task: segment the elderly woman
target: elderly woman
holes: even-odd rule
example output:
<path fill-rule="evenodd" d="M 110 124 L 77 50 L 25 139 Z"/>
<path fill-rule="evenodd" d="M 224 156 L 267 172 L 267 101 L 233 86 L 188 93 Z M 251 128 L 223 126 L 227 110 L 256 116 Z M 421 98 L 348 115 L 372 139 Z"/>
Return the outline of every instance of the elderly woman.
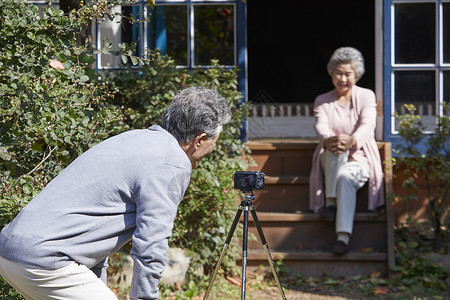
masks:
<path fill-rule="evenodd" d="M 369 180 L 368 210 L 373 210 L 384 204 L 384 195 L 381 162 L 374 134 L 376 123 L 376 101 L 375 94 L 370 90 L 357 86 L 356 82 L 364 75 L 364 58 L 358 50 L 350 47 L 344 47 L 336 50 L 330 59 L 327 68 L 335 89 L 320 95 L 316 98 L 314 106 L 316 134 L 320 142 L 313 155 L 312 168 L 310 176 L 310 208 L 315 212 L 319 213 L 324 220 L 331 221 L 336 221 L 337 240 L 333 246 L 333 251 L 337 254 L 346 254 L 349 250 L 349 241 L 352 233 L 356 204 L 356 192 Z"/>

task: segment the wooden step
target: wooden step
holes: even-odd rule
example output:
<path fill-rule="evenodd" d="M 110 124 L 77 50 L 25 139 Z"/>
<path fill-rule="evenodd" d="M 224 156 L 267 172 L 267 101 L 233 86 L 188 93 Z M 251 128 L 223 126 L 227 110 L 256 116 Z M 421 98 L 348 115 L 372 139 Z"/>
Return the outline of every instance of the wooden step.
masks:
<path fill-rule="evenodd" d="M 318 221 L 323 222 L 319 214 L 313 213 L 288 213 L 266 212 L 259 212 L 255 209 L 257 217 L 260 223 L 265 222 L 289 222 L 312 221 Z M 363 221 L 368 222 L 372 221 L 379 222 L 385 222 L 386 218 L 385 214 L 381 211 L 379 212 L 360 212 L 356 213 L 355 217 L 355 221 Z M 250 213 L 250 217 L 249 222 L 252 220 L 252 216 Z M 328 221 L 324 223 L 329 223 Z"/>
<path fill-rule="evenodd" d="M 265 176 L 265 184 L 268 185 L 287 184 L 298 185 L 305 184 L 309 184 L 309 177 L 307 176 Z"/>
<path fill-rule="evenodd" d="M 251 151 L 251 156 L 257 165 L 253 167 L 252 166 L 251 171 L 261 171 L 270 176 L 299 176 L 308 177 L 310 172 L 312 160 L 311 159 L 317 143 L 309 142 L 303 143 L 276 143 L 272 144 L 260 143 L 251 143 L 247 144 Z"/>
<path fill-rule="evenodd" d="M 271 248 L 277 250 L 296 250 L 313 249 L 318 250 L 331 251 L 331 246 L 336 241 L 335 227 L 335 223 L 323 221 L 318 214 L 310 213 L 294 214 L 296 213 L 261 213 L 257 212 L 257 216 L 266 241 Z M 387 230 L 386 225 L 386 215 L 374 213 L 356 213 L 355 218 L 353 234 L 349 245 L 351 250 L 365 249 L 369 248 L 374 251 L 387 252 L 386 234 Z M 251 236 L 257 237 L 257 239 L 251 239 L 248 244 L 249 248 L 256 249 L 261 245 L 255 223 L 250 213 L 248 225 L 248 231 Z"/>
<path fill-rule="evenodd" d="M 330 252 L 318 251 L 284 251 L 280 250 L 274 251 L 268 247 L 272 258 L 278 265 L 281 261 L 282 267 L 287 269 L 287 273 L 291 275 L 295 275 L 320 277 L 325 275 L 337 278 L 341 277 L 364 276 L 370 276 L 373 272 L 377 272 L 383 277 L 387 276 L 389 272 L 387 263 L 388 259 L 387 253 L 375 252 L 360 252 L 352 251 L 344 255 L 336 255 Z M 247 265 L 249 272 L 261 272 L 261 267 L 269 269 L 269 263 L 267 253 L 262 249 L 250 249 L 247 255 Z"/>
<path fill-rule="evenodd" d="M 258 190 L 254 191 L 255 197 L 254 206 L 258 211 L 271 212 L 309 212 L 308 198 L 304 196 L 309 194 L 309 176 L 273 176 L 267 175 L 265 178 L 265 186 L 263 190 Z"/>
<path fill-rule="evenodd" d="M 309 176 L 273 176 L 267 175 L 265 178 L 265 184 L 264 189 L 254 191 L 255 196 L 254 205 L 258 211 L 267 212 L 309 212 Z M 368 189 L 367 184 L 358 191 L 357 211 L 362 211 L 367 210 L 367 199 Z"/>
<path fill-rule="evenodd" d="M 386 253 L 374 252 L 350 252 L 345 255 L 337 255 L 332 253 L 320 251 L 299 251 L 281 250 L 275 251 L 269 248 L 271 256 L 274 260 L 280 260 L 284 261 L 291 260 L 319 261 L 331 261 L 329 260 L 338 261 L 385 261 L 387 256 Z M 248 257 L 252 260 L 258 260 L 262 261 L 267 260 L 267 255 L 263 249 L 253 249 L 248 251 Z"/>

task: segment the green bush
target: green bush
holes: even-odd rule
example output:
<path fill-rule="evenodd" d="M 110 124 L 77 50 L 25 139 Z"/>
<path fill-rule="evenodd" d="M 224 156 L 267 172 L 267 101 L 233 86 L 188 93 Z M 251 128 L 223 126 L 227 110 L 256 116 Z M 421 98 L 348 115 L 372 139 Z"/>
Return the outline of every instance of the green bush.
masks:
<path fill-rule="evenodd" d="M 421 251 L 418 243 L 413 241 L 406 242 L 400 241 L 396 247 L 396 266 L 392 267 L 391 271 L 395 272 L 391 279 L 398 286 L 404 286 L 416 290 L 445 291 L 449 287 L 446 279 L 450 278 L 450 272 L 444 267 L 435 263 Z"/>
<path fill-rule="evenodd" d="M 413 105 L 404 105 L 410 113 L 400 116 L 396 116 L 399 120 L 399 135 L 402 141 L 394 150 L 398 155 L 396 159 L 396 163 L 405 164 L 405 180 L 402 185 L 410 190 L 412 194 L 406 194 L 403 200 L 418 199 L 415 195 L 417 188 L 415 180 L 421 176 L 426 182 L 427 202 L 429 209 L 430 219 L 434 233 L 435 239 L 434 251 L 439 251 L 441 247 L 441 240 L 447 240 L 450 233 L 450 229 L 442 230 L 444 224 L 449 224 L 450 217 L 447 212 L 450 204 L 450 199 L 449 195 L 450 189 L 450 146 L 449 142 L 450 130 L 450 117 L 445 115 L 438 118 L 438 123 L 435 129 L 435 133 L 430 135 L 424 133 L 425 128 L 419 115 L 415 115 L 416 107 Z M 444 111 L 448 111 L 450 108 L 448 104 L 444 104 Z"/>
<path fill-rule="evenodd" d="M 95 83 L 97 75 L 89 66 L 94 60 L 91 53 L 84 47 L 76 45 L 76 34 L 84 23 L 83 18 L 74 15 L 64 16 L 62 12 L 51 8 L 45 8 L 40 11 L 37 6 L 28 4 L 24 1 L 4 0 L 0 7 L 0 89 L 0 229 L 4 227 L 42 188 L 76 157 L 81 153 L 110 135 L 124 129 L 120 122 L 123 116 L 120 110 L 112 106 L 107 100 L 113 96 L 107 85 Z M 19 297 L 4 281 L 0 279 L 0 296 L 4 299 L 15 299 Z"/>
<path fill-rule="evenodd" d="M 179 209 L 171 245 L 187 249 L 192 257 L 192 269 L 205 266 L 207 273 L 213 268 L 237 207 L 238 192 L 232 188 L 232 177 L 235 171 L 245 169 L 248 163 L 243 157 L 245 150 L 239 138 L 242 121 L 247 114 L 249 104 L 241 103 L 241 94 L 237 91 L 236 70 L 225 69 L 216 62 L 212 68 L 187 71 L 177 69 L 172 59 L 154 52 L 150 54 L 151 59 L 144 61 L 132 56 L 131 48 L 126 45 L 120 45 L 121 52 L 112 54 L 121 55 L 124 62 L 130 59 L 133 64 L 143 64 L 137 72 L 131 69 L 111 74 L 102 74 L 103 79 L 98 82 L 98 75 L 89 66 L 94 62 L 92 50 L 77 43 L 77 34 L 89 20 L 98 18 L 107 8 L 106 1 L 101 1 L 102 5 L 85 7 L 65 15 L 60 11 L 47 7 L 41 9 L 19 0 L 4 0 L 0 6 L 0 86 L 0 229 L 4 227 L 44 186 L 81 153 L 107 137 L 130 128 L 143 128 L 159 122 L 161 114 L 177 90 L 192 85 L 199 85 L 216 89 L 226 98 L 233 113 L 233 119 L 224 129 L 214 151 L 201 162 L 200 168 L 193 172 L 191 184 Z M 0 298 L 5 299 L 20 297 L 0 278 Z M 232 246 L 223 265 L 228 271 L 233 265 L 236 246 Z"/>
<path fill-rule="evenodd" d="M 122 118 L 121 111 L 111 106 L 107 100 L 113 96 L 107 85 L 95 83 L 95 73 L 89 66 L 93 61 L 92 55 L 87 54 L 85 48 L 75 45 L 75 35 L 82 23 L 79 18 L 64 16 L 62 12 L 51 8 L 43 9 L 41 14 L 36 6 L 27 4 L 23 1 L 5 0 L 0 7 L 0 43 L 2 47 L 0 54 L 0 157 L 1 161 L 0 172 L 2 189 L 0 196 L 0 227 L 4 226 L 18 211 L 26 203 L 43 188 L 47 182 L 53 178 L 78 155 L 106 137 L 121 130 L 122 126 L 118 123 Z"/>

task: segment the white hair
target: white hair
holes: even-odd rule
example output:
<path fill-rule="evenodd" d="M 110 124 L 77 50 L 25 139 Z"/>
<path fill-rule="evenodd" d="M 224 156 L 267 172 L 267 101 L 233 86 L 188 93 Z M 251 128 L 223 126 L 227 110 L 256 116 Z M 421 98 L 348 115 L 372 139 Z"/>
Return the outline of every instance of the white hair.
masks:
<path fill-rule="evenodd" d="M 355 48 L 351 47 L 342 47 L 335 50 L 328 63 L 327 68 L 329 74 L 331 77 L 337 66 L 341 64 L 350 64 L 352 65 L 356 75 L 356 79 L 359 80 L 363 75 L 365 73 L 364 58 L 360 51 Z"/>
<path fill-rule="evenodd" d="M 177 93 L 169 106 L 164 112 L 162 117 L 161 126 L 173 135 L 180 142 L 185 143 L 191 141 L 198 133 L 206 133 L 207 138 L 211 139 L 219 135 L 222 129 L 223 125 L 229 122 L 231 118 L 231 113 L 226 101 L 217 91 L 200 87 L 189 87 Z"/>

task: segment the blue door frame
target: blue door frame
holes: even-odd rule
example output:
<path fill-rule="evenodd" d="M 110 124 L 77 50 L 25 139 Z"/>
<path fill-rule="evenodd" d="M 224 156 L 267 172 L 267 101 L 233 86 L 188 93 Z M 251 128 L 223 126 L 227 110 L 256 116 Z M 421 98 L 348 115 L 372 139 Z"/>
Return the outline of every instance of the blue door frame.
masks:
<path fill-rule="evenodd" d="M 247 68 L 248 64 L 247 51 L 247 32 L 246 28 L 247 16 L 247 7 L 246 2 L 241 0 L 237 0 L 236 3 L 236 57 L 238 69 L 238 88 L 243 97 L 242 99 L 243 103 L 248 101 L 248 77 Z M 248 122 L 244 121 L 241 131 L 241 141 L 247 141 L 247 123 Z"/>

